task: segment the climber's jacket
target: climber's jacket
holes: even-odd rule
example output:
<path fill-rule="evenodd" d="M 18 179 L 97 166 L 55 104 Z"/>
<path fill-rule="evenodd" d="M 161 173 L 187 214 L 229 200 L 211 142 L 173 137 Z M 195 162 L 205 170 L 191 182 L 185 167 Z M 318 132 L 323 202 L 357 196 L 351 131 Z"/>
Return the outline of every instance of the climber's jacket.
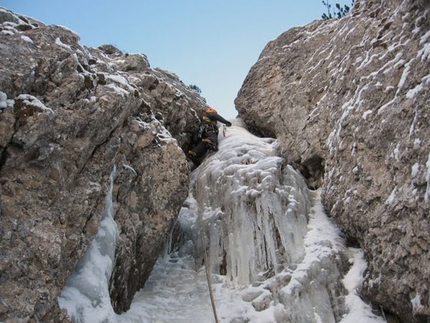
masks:
<path fill-rule="evenodd" d="M 225 119 L 217 113 L 213 112 L 206 112 L 202 119 L 201 126 L 200 124 L 199 131 L 194 135 L 198 137 L 197 138 L 193 138 L 193 141 L 197 141 L 201 139 L 204 141 L 204 138 L 209 137 L 211 137 L 210 134 L 214 134 L 218 135 L 219 132 L 217 123 L 218 121 L 223 123 L 227 125 L 227 126 L 231 126 L 231 123 Z"/>
<path fill-rule="evenodd" d="M 199 130 L 192 134 L 191 142 L 192 141 L 190 145 L 192 148 L 188 150 L 188 159 L 192 161 L 194 165 L 191 169 L 198 166 L 203 160 L 207 154 L 208 151 L 218 151 L 218 134 L 219 132 L 217 123 L 218 121 L 225 124 L 226 126 L 230 127 L 232 124 L 217 113 L 215 109 L 209 108 L 205 113 L 203 117 L 200 125 Z"/>

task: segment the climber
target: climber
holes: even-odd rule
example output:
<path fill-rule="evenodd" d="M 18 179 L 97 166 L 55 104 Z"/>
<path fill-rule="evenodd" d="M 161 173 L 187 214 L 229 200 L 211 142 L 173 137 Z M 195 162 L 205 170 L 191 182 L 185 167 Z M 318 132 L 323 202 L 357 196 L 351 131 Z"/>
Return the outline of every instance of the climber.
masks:
<path fill-rule="evenodd" d="M 225 124 L 228 128 L 232 125 L 231 123 L 218 114 L 216 110 L 212 108 L 210 108 L 205 111 L 199 129 L 192 135 L 191 142 L 191 146 L 192 148 L 188 150 L 188 158 L 195 166 L 190 168 L 192 170 L 199 166 L 209 151 L 218 151 L 218 134 L 219 132 L 217 123 L 218 121 Z"/>

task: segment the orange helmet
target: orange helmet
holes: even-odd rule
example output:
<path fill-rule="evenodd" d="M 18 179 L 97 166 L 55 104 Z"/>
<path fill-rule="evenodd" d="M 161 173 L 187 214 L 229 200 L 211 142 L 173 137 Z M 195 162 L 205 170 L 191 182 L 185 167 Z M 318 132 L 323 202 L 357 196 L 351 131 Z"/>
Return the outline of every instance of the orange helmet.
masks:
<path fill-rule="evenodd" d="M 212 108 L 208 108 L 205 112 L 206 113 L 217 113 L 217 111 L 216 110 Z"/>

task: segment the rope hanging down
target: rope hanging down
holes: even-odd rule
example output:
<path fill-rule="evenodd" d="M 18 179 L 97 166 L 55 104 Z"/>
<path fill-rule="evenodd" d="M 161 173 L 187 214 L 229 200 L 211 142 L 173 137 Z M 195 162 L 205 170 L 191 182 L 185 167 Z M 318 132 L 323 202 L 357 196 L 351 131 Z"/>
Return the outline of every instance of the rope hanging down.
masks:
<path fill-rule="evenodd" d="M 211 299 L 212 309 L 215 319 L 215 323 L 218 323 L 218 317 L 216 311 L 215 301 L 214 296 L 212 292 L 212 284 L 210 271 L 208 258 L 208 253 L 206 249 L 206 243 L 205 239 L 203 235 L 203 230 L 201 230 L 202 243 L 203 247 L 203 254 L 205 262 L 206 274 L 206 279 L 208 283 L 209 293 Z M 201 223 L 203 221 L 200 221 L 200 225 Z M 203 229 L 202 225 L 201 228 Z M 201 215 L 198 216 L 201 217 Z"/>
<path fill-rule="evenodd" d="M 218 319 L 215 302 L 212 290 L 212 285 L 210 273 L 210 268 L 209 259 L 207 251 L 206 242 L 203 233 L 203 225 L 202 216 L 203 215 L 199 214 L 200 225 L 201 231 L 201 236 L 202 244 L 204 252 L 204 259 L 206 272 L 206 276 L 209 290 L 211 303 L 215 321 L 217 323 L 219 322 Z"/>

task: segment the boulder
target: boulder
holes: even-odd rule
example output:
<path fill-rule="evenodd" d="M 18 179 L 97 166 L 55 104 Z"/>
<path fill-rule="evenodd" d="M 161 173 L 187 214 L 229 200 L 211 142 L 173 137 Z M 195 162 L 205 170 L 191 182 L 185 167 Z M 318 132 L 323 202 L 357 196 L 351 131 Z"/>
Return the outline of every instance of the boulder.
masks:
<path fill-rule="evenodd" d="M 247 76 L 235 102 L 239 115 L 254 133 L 279 138 L 281 153 L 287 161 L 302 171 L 312 189 L 321 188 L 325 209 L 337 222 L 351 243 L 363 247 L 368 263 L 368 268 L 361 294 L 365 299 L 379 305 L 384 311 L 394 313 L 404 322 L 427 322 L 430 316 L 429 288 L 430 284 L 430 169 L 430 120 L 428 104 L 430 100 L 430 36 L 429 1 L 395 0 L 391 1 L 357 0 L 351 14 L 341 19 L 315 21 L 305 26 L 290 29 L 268 43 Z"/>
<path fill-rule="evenodd" d="M 0 7 L 0 250 L 0 322 L 67 322 L 67 315 L 59 310 L 57 300 L 63 286 L 98 231 L 112 168 L 116 166 L 117 174 L 114 184 L 114 216 L 121 238 L 116 250 L 116 263 L 110 285 L 112 303 L 116 312 L 120 313 L 128 309 L 135 292 L 143 286 L 166 241 L 171 227 L 188 192 L 188 166 L 182 148 L 187 146 L 189 133 L 198 125 L 198 116 L 206 107 L 205 100 L 193 90 L 183 84 L 177 76 L 166 71 L 151 68 L 145 54 L 125 54 L 111 45 L 92 48 L 81 45 L 77 34 L 64 27 L 46 25 Z"/>

